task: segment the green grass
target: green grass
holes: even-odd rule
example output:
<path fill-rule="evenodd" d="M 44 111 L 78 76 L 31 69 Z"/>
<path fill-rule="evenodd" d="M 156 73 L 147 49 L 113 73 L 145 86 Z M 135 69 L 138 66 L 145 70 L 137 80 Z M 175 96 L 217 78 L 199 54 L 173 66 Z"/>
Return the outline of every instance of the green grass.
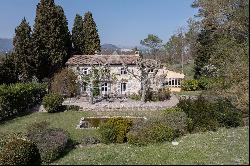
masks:
<path fill-rule="evenodd" d="M 120 164 L 170 164 L 249 164 L 249 127 L 240 127 L 238 128 L 234 128 L 228 129 L 222 128 L 217 132 L 210 132 L 193 134 L 189 134 L 176 140 L 180 143 L 178 146 L 174 146 L 169 142 L 161 144 L 155 144 L 143 147 L 138 147 L 127 144 L 112 144 L 108 145 L 100 144 L 81 148 L 79 147 L 74 149 L 53 164 L 75 164 L 79 165 L 90 164 L 113 164 L 111 165 Z M 97 129 L 85 130 L 76 129 L 76 125 L 78 124 L 81 117 L 100 115 L 99 112 L 74 112 L 70 111 L 68 112 L 56 113 L 52 114 L 46 113 L 32 113 L 32 114 L 10 120 L 0 125 L 0 133 L 20 132 L 25 133 L 27 126 L 35 122 L 39 122 L 45 120 L 49 122 L 51 126 L 62 128 L 70 133 L 71 137 L 75 140 L 79 141 L 84 137 L 90 135 L 98 136 Z M 133 111 L 125 113 L 131 115 L 142 115 L 149 116 L 154 113 L 150 111 L 142 111 L 138 112 Z M 115 112 L 109 112 L 105 111 L 100 114 L 123 115 L 122 111 Z"/>
<path fill-rule="evenodd" d="M 1 124 L 0 125 L 0 133 L 10 133 L 19 132 L 25 134 L 26 132 L 27 126 L 31 125 L 32 123 L 37 122 L 45 121 L 49 122 L 51 127 L 61 128 L 69 132 L 73 140 L 79 141 L 84 137 L 88 135 L 94 135 L 98 137 L 98 135 L 95 129 L 76 129 L 76 127 L 79 123 L 81 118 L 84 117 L 91 117 L 96 116 L 94 117 L 107 116 L 135 116 L 142 117 L 144 116 L 149 117 L 156 116 L 160 114 L 160 112 L 150 111 L 124 111 L 120 110 L 122 111 L 99 111 L 101 112 L 93 111 L 84 111 L 86 112 L 81 111 L 77 112 L 78 111 L 72 111 L 56 113 L 37 112 L 24 116 L 18 117 L 12 120 L 7 121 Z"/>
<path fill-rule="evenodd" d="M 188 135 L 178 139 L 180 145 L 174 146 L 169 142 L 162 144 L 155 144 L 143 147 L 138 147 L 126 144 L 116 144 L 106 145 L 102 144 L 79 148 L 73 150 L 68 154 L 54 163 L 55 164 L 61 164 L 65 165 L 72 164 L 80 165 L 89 164 L 94 165 L 105 164 L 109 165 L 138 164 L 142 165 L 157 164 L 157 165 L 164 164 L 249 164 L 249 136 L 248 127 L 227 129 L 223 128 L 216 132 L 210 132 Z"/>
<path fill-rule="evenodd" d="M 91 129 L 86 130 L 76 129 L 76 127 L 82 117 L 89 116 L 89 114 L 85 112 L 78 112 L 68 111 L 70 112 L 52 113 L 38 112 L 28 115 L 16 118 L 12 120 L 6 121 L 5 123 L 1 124 L 0 125 L 0 132 L 6 133 L 10 133 L 19 132 L 25 134 L 27 126 L 35 122 L 38 122 L 45 121 L 49 122 L 51 127 L 54 127 L 61 128 L 69 132 L 72 138 L 73 139 L 78 141 L 82 139 L 85 135 L 91 134 L 95 134 L 96 132 L 95 130 L 91 130 Z"/>

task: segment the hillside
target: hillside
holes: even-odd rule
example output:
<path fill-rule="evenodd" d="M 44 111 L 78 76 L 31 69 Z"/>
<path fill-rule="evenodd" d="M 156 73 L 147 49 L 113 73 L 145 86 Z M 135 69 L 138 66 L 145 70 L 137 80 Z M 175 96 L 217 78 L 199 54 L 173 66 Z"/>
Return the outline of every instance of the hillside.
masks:
<path fill-rule="evenodd" d="M 6 39 L 0 38 L 0 53 L 3 53 L 11 51 L 13 48 L 12 39 Z"/>

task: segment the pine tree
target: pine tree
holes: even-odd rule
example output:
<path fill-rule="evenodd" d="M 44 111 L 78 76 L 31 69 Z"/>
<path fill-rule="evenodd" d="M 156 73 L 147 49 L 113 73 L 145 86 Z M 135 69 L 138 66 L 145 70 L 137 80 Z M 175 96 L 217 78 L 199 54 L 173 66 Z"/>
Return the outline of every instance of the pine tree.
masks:
<path fill-rule="evenodd" d="M 86 12 L 84 16 L 83 26 L 84 38 L 84 50 L 86 55 L 91 55 L 95 54 L 96 51 L 100 51 L 101 46 L 100 45 L 100 41 L 97 28 L 96 27 L 96 23 L 95 23 L 91 12 Z"/>
<path fill-rule="evenodd" d="M 84 41 L 83 24 L 83 19 L 78 13 L 75 17 L 74 24 L 72 30 L 72 41 L 74 49 L 74 54 L 84 54 Z"/>
<path fill-rule="evenodd" d="M 35 22 L 34 27 L 34 31 L 32 36 L 34 48 L 34 53 L 36 56 L 37 76 L 40 80 L 46 77 L 51 77 L 54 73 L 54 72 L 63 67 L 65 63 L 70 56 L 70 52 L 72 46 L 70 38 L 70 33 L 68 29 L 68 25 L 67 20 L 64 14 L 62 7 L 55 5 L 54 0 L 41 0 L 37 6 Z"/>
<path fill-rule="evenodd" d="M 24 18 L 21 23 L 15 30 L 15 36 L 13 40 L 14 49 L 13 52 L 15 62 L 13 63 L 17 64 L 15 66 L 17 72 L 20 77 L 21 81 L 27 81 L 33 77 L 34 71 L 33 56 L 31 46 L 31 28 L 25 18 Z"/>

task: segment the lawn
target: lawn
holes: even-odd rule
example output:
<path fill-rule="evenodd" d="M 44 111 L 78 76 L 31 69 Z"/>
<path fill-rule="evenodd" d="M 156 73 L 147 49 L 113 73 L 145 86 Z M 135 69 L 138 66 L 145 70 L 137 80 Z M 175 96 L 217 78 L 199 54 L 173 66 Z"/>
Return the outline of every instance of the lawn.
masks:
<path fill-rule="evenodd" d="M 69 132 L 72 138 L 73 139 L 78 141 L 82 139 L 85 135 L 90 134 L 94 134 L 97 132 L 93 130 L 88 130 L 84 131 L 82 130 L 76 129 L 76 127 L 82 117 L 87 116 L 89 116 L 89 114 L 85 112 L 74 112 L 68 111 L 70 112 L 66 112 L 56 113 L 51 114 L 44 112 L 40 112 L 32 113 L 32 114 L 20 117 L 8 121 L 3 124 L 0 124 L 0 134 L 1 132 L 8 133 L 17 132 L 26 133 L 26 127 L 31 124 L 35 122 L 37 122 L 46 121 L 50 123 L 50 126 L 54 127 L 61 128 Z"/>
<path fill-rule="evenodd" d="M 179 145 L 175 146 L 170 143 L 156 144 L 143 147 L 138 147 L 126 144 L 113 144 L 107 145 L 101 144 L 90 146 L 80 148 L 80 147 L 75 148 L 63 157 L 55 162 L 54 164 L 76 164 L 80 165 L 85 164 L 162 164 L 249 164 L 249 136 L 248 127 L 241 127 L 228 129 L 222 128 L 216 132 L 211 132 L 192 134 L 187 135 L 178 139 Z M 84 137 L 90 135 L 94 135 L 98 137 L 98 134 L 95 129 L 82 130 L 76 129 L 76 125 L 78 124 L 81 117 L 97 115 L 97 112 L 70 112 L 54 113 L 55 114 L 42 113 L 32 113 L 32 114 L 10 120 L 0 125 L 0 132 L 10 133 L 11 132 L 19 132 L 26 133 L 26 127 L 34 122 L 44 121 L 45 120 L 49 122 L 51 126 L 62 128 L 68 131 L 73 139 L 79 141 Z M 147 111 L 139 115 L 151 116 L 152 112 L 147 112 Z M 136 112 L 127 112 L 126 114 L 134 115 Z M 116 112 L 116 115 L 122 115 L 122 112 Z M 103 112 L 102 114 L 109 113 L 107 112 Z"/>
<path fill-rule="evenodd" d="M 55 164 L 60 164 L 67 165 L 71 164 L 78 165 L 90 164 L 97 165 L 101 164 L 114 165 L 125 165 L 138 164 L 142 165 L 157 164 L 157 165 L 164 164 L 230 164 L 249 164 L 249 136 L 248 127 L 241 127 L 237 128 L 227 129 L 223 128 L 216 132 L 210 132 L 188 135 L 178 139 L 179 145 L 175 146 L 169 142 L 162 144 L 156 144 L 143 147 L 138 147 L 126 144 L 114 144 L 108 145 L 100 144 L 81 148 L 79 147 L 73 150 L 68 154 L 54 163 Z"/>

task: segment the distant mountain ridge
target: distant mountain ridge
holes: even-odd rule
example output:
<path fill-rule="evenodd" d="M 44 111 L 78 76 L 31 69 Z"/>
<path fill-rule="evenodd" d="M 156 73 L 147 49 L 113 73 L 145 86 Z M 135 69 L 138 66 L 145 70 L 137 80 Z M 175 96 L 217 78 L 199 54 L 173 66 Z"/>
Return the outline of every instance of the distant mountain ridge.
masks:
<path fill-rule="evenodd" d="M 111 44 L 106 43 L 101 45 L 101 53 L 106 54 L 111 54 L 116 51 L 116 52 L 120 53 L 121 52 L 129 52 L 129 49 L 130 51 L 132 47 L 119 46 L 112 44 Z M 4 53 L 12 51 L 13 47 L 13 39 L 10 39 L 0 38 L 0 53 Z"/>
<path fill-rule="evenodd" d="M 12 39 L 8 39 L 0 38 L 0 52 L 3 53 L 12 51 L 13 47 L 13 40 Z"/>
<path fill-rule="evenodd" d="M 100 46 L 102 47 L 100 48 L 105 49 L 111 49 L 116 50 L 121 49 L 119 47 L 113 44 L 104 44 Z"/>

